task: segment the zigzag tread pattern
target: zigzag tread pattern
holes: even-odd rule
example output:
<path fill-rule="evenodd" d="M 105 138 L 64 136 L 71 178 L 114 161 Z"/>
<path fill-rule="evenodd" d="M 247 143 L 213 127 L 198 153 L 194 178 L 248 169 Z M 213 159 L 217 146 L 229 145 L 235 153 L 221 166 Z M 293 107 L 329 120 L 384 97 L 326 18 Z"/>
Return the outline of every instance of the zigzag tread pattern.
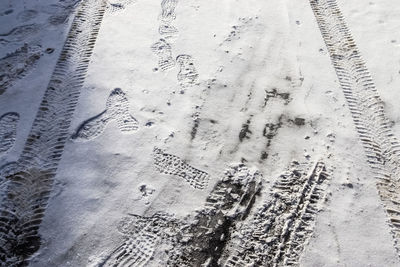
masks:
<path fill-rule="evenodd" d="M 17 125 L 20 117 L 18 113 L 13 112 L 9 112 L 4 114 L 0 117 L 0 156 L 1 156 L 5 153 L 6 153 L 11 149 L 14 144 L 16 140 L 17 129 Z"/>
<path fill-rule="evenodd" d="M 92 52 L 104 13 L 106 4 L 103 0 L 82 1 L 77 11 L 65 43 L 44 95 L 18 163 L 12 165 L 13 170 L 7 170 L 6 185 L 2 187 L 0 207 L 0 266 L 24 266 L 28 264 L 28 258 L 40 248 L 40 236 L 38 232 L 48 201 L 59 161 L 61 157 L 68 134 L 68 130 L 78 99 Z"/>
<path fill-rule="evenodd" d="M 334 67 L 352 115 L 355 126 L 369 163 L 377 179 L 377 186 L 379 194 L 389 218 L 389 224 L 392 230 L 395 246 L 400 257 L 400 166 L 399 143 L 393 133 L 384 111 L 384 107 L 371 76 L 353 38 L 342 14 L 335 0 L 310 0 L 310 4 L 329 52 L 332 63 Z"/>
<path fill-rule="evenodd" d="M 316 215 L 319 209 L 327 185 L 328 177 L 324 163 L 318 162 L 309 170 L 305 172 L 299 164 L 295 164 L 287 171 L 280 176 L 272 188 L 270 196 L 246 222 L 238 226 L 232 231 L 230 244 L 224 252 L 224 262 L 223 266 L 297 266 L 302 251 L 313 231 Z"/>

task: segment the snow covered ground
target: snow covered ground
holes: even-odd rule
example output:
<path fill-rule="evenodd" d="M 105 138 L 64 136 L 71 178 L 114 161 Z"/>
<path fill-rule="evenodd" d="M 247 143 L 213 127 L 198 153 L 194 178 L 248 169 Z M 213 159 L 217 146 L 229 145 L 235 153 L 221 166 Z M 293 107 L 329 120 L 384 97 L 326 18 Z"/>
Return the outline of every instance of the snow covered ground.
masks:
<path fill-rule="evenodd" d="M 213 0 L 84 0 L 5 0 L 0 3 L 0 164 L 0 266 L 368 266 L 399 266 L 400 210 L 400 152 L 396 137 L 400 136 L 399 116 L 400 56 L 399 8 L 395 0 L 383 0 L 378 2 L 331 0 L 275 1 Z"/>

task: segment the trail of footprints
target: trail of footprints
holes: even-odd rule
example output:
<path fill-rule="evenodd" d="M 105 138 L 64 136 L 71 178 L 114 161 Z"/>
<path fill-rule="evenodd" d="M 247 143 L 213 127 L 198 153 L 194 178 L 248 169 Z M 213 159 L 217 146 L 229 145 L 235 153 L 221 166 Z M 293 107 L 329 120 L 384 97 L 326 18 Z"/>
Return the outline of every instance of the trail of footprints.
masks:
<path fill-rule="evenodd" d="M 76 132 L 72 137 L 72 139 L 83 140 L 87 140 L 92 139 L 100 135 L 105 129 L 107 125 L 110 121 L 115 120 L 119 129 L 123 133 L 128 133 L 136 131 L 138 128 L 138 123 L 136 119 L 130 114 L 129 109 L 129 103 L 125 93 L 119 88 L 115 88 L 111 93 L 108 98 L 106 104 L 106 109 L 99 114 L 83 122 L 78 128 Z"/>
<path fill-rule="evenodd" d="M 171 44 L 178 34 L 178 30 L 172 24 L 176 17 L 175 10 L 177 4 L 177 0 L 163 0 L 161 3 L 161 13 L 159 17 L 160 24 L 159 29 L 159 33 L 162 37 L 158 41 L 151 46 L 151 50 L 158 56 L 158 65 L 160 70 L 165 71 L 172 69 L 175 65 L 175 61 L 172 55 L 172 49 Z"/>
<path fill-rule="evenodd" d="M 161 266 L 294 266 L 298 264 L 299 257 L 313 230 L 316 215 L 320 208 L 328 182 L 328 175 L 324 162 L 317 162 L 312 166 L 293 162 L 291 167 L 279 177 L 267 197 L 263 197 L 262 188 L 262 175 L 256 170 L 252 170 L 242 164 L 235 164 L 225 171 L 223 178 L 217 183 L 207 199 L 203 208 L 181 219 L 164 213 L 157 213 L 150 217 L 145 217 L 134 215 L 122 219 L 118 227 L 119 231 L 124 235 L 124 241 L 110 255 L 101 266 L 144 266 L 151 263 Z"/>
<path fill-rule="evenodd" d="M 160 39 L 151 46 L 151 50 L 158 56 L 158 68 L 162 71 L 167 71 L 173 69 L 177 63 L 178 64 L 179 70 L 177 77 L 179 85 L 184 89 L 192 86 L 198 83 L 198 73 L 194 65 L 192 56 L 185 54 L 178 55 L 175 60 L 172 54 L 172 44 L 177 37 L 179 33 L 178 29 L 172 24 L 176 17 L 175 11 L 178 1 L 176 0 L 163 0 L 161 3 L 161 13 L 159 17 L 160 24 L 159 29 Z"/>
<path fill-rule="evenodd" d="M 154 164 L 155 168 L 161 173 L 171 175 L 178 176 L 182 178 L 187 182 L 195 189 L 204 189 L 207 187 L 209 179 L 209 174 L 194 167 L 193 167 L 181 159 L 177 156 L 170 154 L 166 153 L 159 148 L 155 147 L 153 152 Z"/>
<path fill-rule="evenodd" d="M 30 132 L 18 162 L 7 164 L 1 168 L 0 174 L 7 176 L 0 179 L 6 181 L 0 187 L 0 266 L 24 266 L 28 264 L 28 258 L 39 249 L 41 240 L 38 230 L 44 215 L 58 165 L 68 136 L 68 130 L 78 99 L 83 82 L 105 9 L 105 2 L 101 0 L 89 0 L 81 2 L 71 26 L 68 36 L 56 65 L 34 121 Z"/>
<path fill-rule="evenodd" d="M 176 15 L 175 10 L 178 3 L 178 1 L 176 0 L 162 0 L 161 5 L 161 9 L 162 7 L 161 13 L 159 17 L 160 24 L 159 27 L 159 35 L 166 40 L 173 42 L 174 39 L 178 37 L 179 32 L 177 28 L 172 24 L 175 19 L 176 19 Z"/>
<path fill-rule="evenodd" d="M 400 170 L 400 146 L 392 131 L 390 123 L 385 114 L 383 102 L 380 98 L 370 74 L 353 38 L 341 12 L 335 0 L 310 0 L 311 7 L 313 11 L 329 52 L 332 63 L 334 67 L 351 112 L 355 126 L 367 157 L 368 162 L 373 170 L 377 179 L 377 186 L 380 197 L 384 205 L 389 218 L 395 245 L 400 256 L 400 180 L 399 182 Z"/>

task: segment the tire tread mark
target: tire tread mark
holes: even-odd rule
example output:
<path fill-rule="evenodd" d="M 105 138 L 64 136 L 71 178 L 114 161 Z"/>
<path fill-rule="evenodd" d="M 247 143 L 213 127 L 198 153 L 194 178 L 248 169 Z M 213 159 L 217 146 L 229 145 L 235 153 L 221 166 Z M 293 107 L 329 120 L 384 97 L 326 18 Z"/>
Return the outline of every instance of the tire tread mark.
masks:
<path fill-rule="evenodd" d="M 319 205 L 323 199 L 325 190 L 327 185 L 328 175 L 324 163 L 319 161 L 307 172 L 298 164 L 293 164 L 292 168 L 282 174 L 272 188 L 270 196 L 254 214 L 244 223 L 240 225 L 233 231 L 231 244 L 224 253 L 226 256 L 223 266 L 297 266 L 301 254 L 307 242 L 313 231 L 316 215 L 319 210 Z"/>
<path fill-rule="evenodd" d="M 365 152 L 367 160 L 377 179 L 377 188 L 384 207 L 388 215 L 395 246 L 400 257 L 400 225 L 396 223 L 398 218 L 394 210 L 400 210 L 400 153 L 399 149 L 400 145 L 393 133 L 384 111 L 384 106 L 370 74 L 339 8 L 335 0 L 310 0 L 311 7 L 314 13 L 322 35 L 329 52 L 332 64 L 335 70 L 353 118 L 354 123 Z"/>
<path fill-rule="evenodd" d="M 83 1 L 77 11 L 64 45 L 40 105 L 28 137 L 18 162 L 12 165 L 13 170 L 6 170 L 5 185 L 1 186 L 0 217 L 0 265 L 13 266 L 26 266 L 30 256 L 40 248 L 40 237 L 38 230 L 45 212 L 56 172 L 68 135 L 68 131 L 84 79 L 105 9 L 106 3 L 102 0 Z"/>
<path fill-rule="evenodd" d="M 17 125 L 20 117 L 18 113 L 14 112 L 10 112 L 3 114 L 0 118 L 0 156 L 2 156 L 10 150 L 13 146 L 16 140 L 17 129 Z"/>

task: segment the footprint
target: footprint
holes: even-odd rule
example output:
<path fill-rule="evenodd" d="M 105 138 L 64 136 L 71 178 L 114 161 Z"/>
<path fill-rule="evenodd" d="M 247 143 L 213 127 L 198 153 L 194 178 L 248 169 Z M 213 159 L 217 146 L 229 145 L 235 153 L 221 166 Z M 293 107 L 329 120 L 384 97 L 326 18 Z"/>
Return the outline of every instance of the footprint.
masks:
<path fill-rule="evenodd" d="M 158 57 L 159 58 L 158 63 L 159 68 L 163 71 L 167 71 L 175 66 L 175 62 L 172 56 L 171 47 L 169 43 L 164 39 L 160 39 L 158 42 L 154 43 L 151 47 L 151 49 Z"/>
<path fill-rule="evenodd" d="M 51 16 L 48 19 L 49 24 L 57 26 L 58 25 L 66 23 L 73 12 L 75 8 L 78 1 L 72 0 L 74 1 L 67 1 L 63 0 L 62 3 L 50 5 L 51 6 L 46 6 L 45 5 L 44 10 L 41 11 Z"/>
<path fill-rule="evenodd" d="M 4 33 L 0 33 L 0 40 L 4 40 L 6 42 L 18 42 L 23 40 L 29 36 L 30 35 L 35 34 L 39 32 L 40 28 L 38 24 L 30 24 L 26 25 L 18 26 L 8 32 Z"/>
<path fill-rule="evenodd" d="M 29 9 L 27 10 L 26 10 L 19 12 L 17 16 L 17 20 L 21 21 L 22 22 L 26 22 L 33 19 L 37 17 L 38 13 L 38 11 L 30 9 Z"/>
<path fill-rule="evenodd" d="M 50 24 L 55 26 L 60 25 L 66 23 L 69 17 L 69 12 L 61 12 L 59 13 L 49 17 L 48 21 L 49 23 Z"/>
<path fill-rule="evenodd" d="M 13 52 L 0 59 L 0 95 L 4 93 L 10 86 L 12 86 L 14 81 L 18 79 L 22 78 L 33 68 L 36 63 L 40 58 L 42 54 L 40 46 L 29 47 L 26 43 L 25 45 Z"/>
<path fill-rule="evenodd" d="M 167 239 L 171 239 L 171 235 L 177 235 L 171 232 L 171 226 L 177 223 L 177 220 L 172 216 L 163 212 L 159 212 L 150 217 L 145 217 L 131 214 L 131 216 L 123 218 L 117 227 L 121 234 L 123 234 L 125 238 L 124 242 L 117 247 L 111 254 L 100 266 L 111 266 L 115 267 L 120 266 L 131 266 L 140 267 L 145 266 L 150 261 L 161 242 Z"/>
<path fill-rule="evenodd" d="M 3 155 L 11 149 L 15 142 L 16 138 L 17 125 L 19 120 L 19 114 L 14 112 L 10 112 L 5 114 L 0 117 L 0 156 Z"/>
<path fill-rule="evenodd" d="M 176 19 L 175 9 L 177 5 L 177 0 L 163 0 L 161 4 L 162 10 L 160 17 L 160 20 L 164 22 L 170 22 Z"/>
<path fill-rule="evenodd" d="M 109 0 L 107 4 L 107 12 L 110 13 L 116 13 L 125 9 L 128 5 L 136 3 L 136 0 Z"/>
<path fill-rule="evenodd" d="M 179 32 L 177 28 L 173 26 L 168 23 L 164 23 L 159 26 L 159 34 L 165 39 L 163 40 L 168 40 L 177 38 Z"/>
<path fill-rule="evenodd" d="M 168 154 L 164 152 L 159 148 L 155 147 L 153 152 L 154 160 L 154 164 L 157 170 L 161 173 L 165 174 L 178 176 L 182 178 L 187 181 L 190 185 L 196 189 L 200 189 L 201 190 L 206 188 L 208 184 L 209 178 L 209 174 L 205 172 L 195 168 L 185 162 L 178 157 L 174 155 Z"/>
<path fill-rule="evenodd" d="M 76 132 L 72 137 L 72 139 L 83 140 L 87 140 L 92 139 L 100 135 L 105 129 L 107 125 L 110 121 L 115 120 L 120 131 L 124 133 L 129 133 L 138 130 L 138 123 L 136 119 L 130 114 L 129 109 L 129 103 L 125 93 L 119 88 L 115 88 L 111 93 L 108 98 L 106 104 L 106 109 L 99 114 L 83 122 L 78 128 Z"/>
<path fill-rule="evenodd" d="M 183 88 L 190 87 L 198 83 L 198 73 L 194 65 L 193 61 L 192 56 L 183 54 L 184 55 L 179 55 L 176 59 L 177 64 L 179 64 L 180 70 L 177 76 L 178 81 L 179 83 Z"/>

